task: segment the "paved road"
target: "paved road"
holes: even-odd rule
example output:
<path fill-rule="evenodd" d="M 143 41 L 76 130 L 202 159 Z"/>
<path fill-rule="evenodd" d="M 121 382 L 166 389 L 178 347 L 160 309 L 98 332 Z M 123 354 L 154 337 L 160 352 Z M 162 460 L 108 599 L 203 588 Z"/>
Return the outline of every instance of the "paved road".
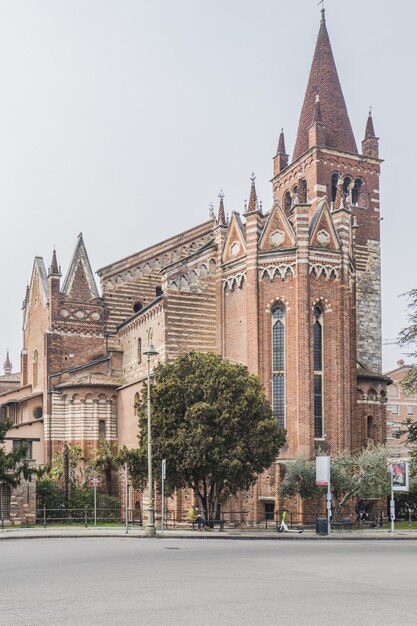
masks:
<path fill-rule="evenodd" d="M 306 542 L 161 540 L 97 538 L 67 539 L 11 540 L 0 544 L 0 625 L 7 625 L 160 625 L 223 625 L 235 624 L 268 625 L 337 626 L 345 624 L 391 626 L 417 623 L 417 543 L 409 541 Z"/>

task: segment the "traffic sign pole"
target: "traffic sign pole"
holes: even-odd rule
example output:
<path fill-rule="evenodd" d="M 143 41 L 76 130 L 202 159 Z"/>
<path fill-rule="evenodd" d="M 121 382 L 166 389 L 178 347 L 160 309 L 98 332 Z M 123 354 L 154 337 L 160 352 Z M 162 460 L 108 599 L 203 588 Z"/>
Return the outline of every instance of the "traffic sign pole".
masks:
<path fill-rule="evenodd" d="M 97 484 L 95 480 L 94 482 L 94 524 L 95 528 L 97 524 Z"/>
<path fill-rule="evenodd" d="M 128 499 L 128 466 L 126 462 L 124 467 L 125 471 L 125 521 L 126 529 L 125 531 L 127 535 L 128 533 L 128 526 L 129 522 L 128 517 L 128 508 L 129 504 Z"/>
<path fill-rule="evenodd" d="M 166 471 L 166 459 L 163 459 L 162 462 L 161 474 L 162 478 L 162 485 L 161 489 L 162 493 L 161 522 L 161 531 L 163 534 L 164 530 L 164 516 L 165 512 L 164 508 L 164 498 Z"/>

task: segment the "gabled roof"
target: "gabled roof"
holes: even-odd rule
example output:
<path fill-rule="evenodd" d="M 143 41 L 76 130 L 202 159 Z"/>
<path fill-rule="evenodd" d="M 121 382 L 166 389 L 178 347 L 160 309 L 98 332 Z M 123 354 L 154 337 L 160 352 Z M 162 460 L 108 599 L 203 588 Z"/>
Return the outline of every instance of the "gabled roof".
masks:
<path fill-rule="evenodd" d="M 330 250 L 340 250 L 340 242 L 332 217 L 330 213 L 326 195 L 320 201 L 314 214 L 309 227 L 310 239 L 310 245 L 314 247 L 323 247 L 323 244 L 320 244 L 317 238 L 321 230 L 328 234 L 325 236 L 330 238 L 324 247 Z"/>
<path fill-rule="evenodd" d="M 326 26 L 325 15 L 323 10 L 317 42 L 306 91 L 300 117 L 296 142 L 293 157 L 293 161 L 297 159 L 309 149 L 308 130 L 314 119 L 316 99 L 319 95 L 320 103 L 321 120 L 325 127 L 326 146 L 353 153 L 357 153 L 357 148 L 340 83 Z"/>
<path fill-rule="evenodd" d="M 83 301 L 86 299 L 94 299 L 99 298 L 99 293 L 95 281 L 86 249 L 83 239 L 82 232 L 78 237 L 77 242 L 69 268 L 63 284 L 62 291 L 68 297 L 76 300 Z"/>
<path fill-rule="evenodd" d="M 229 224 L 228 233 L 224 243 L 222 258 L 223 262 L 228 262 L 244 256 L 246 253 L 246 241 L 245 230 L 241 220 L 240 215 L 233 210 Z M 236 253 L 230 249 L 236 245 Z"/>

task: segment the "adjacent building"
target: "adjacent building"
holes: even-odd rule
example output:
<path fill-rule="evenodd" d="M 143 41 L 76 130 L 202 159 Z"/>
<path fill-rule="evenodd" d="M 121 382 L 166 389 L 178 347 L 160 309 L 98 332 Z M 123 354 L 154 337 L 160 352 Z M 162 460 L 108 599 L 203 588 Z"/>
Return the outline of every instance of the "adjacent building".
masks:
<path fill-rule="evenodd" d="M 405 364 L 404 360 L 400 359 L 397 363 L 397 367 L 386 374 L 392 379 L 392 384 L 388 387 L 387 406 L 387 442 L 392 450 L 392 457 L 398 459 L 408 459 L 410 455 L 410 449 L 406 444 L 407 438 L 405 433 L 403 423 L 408 419 L 417 420 L 417 395 L 409 395 L 404 389 L 402 383 L 405 376 L 413 366 Z"/>

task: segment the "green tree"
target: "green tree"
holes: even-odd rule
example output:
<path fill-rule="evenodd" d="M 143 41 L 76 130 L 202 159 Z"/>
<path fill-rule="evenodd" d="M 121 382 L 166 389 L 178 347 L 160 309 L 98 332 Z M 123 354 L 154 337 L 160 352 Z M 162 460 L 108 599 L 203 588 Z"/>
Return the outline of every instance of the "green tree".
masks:
<path fill-rule="evenodd" d="M 207 354 L 192 352 L 176 359 L 171 363 L 158 365 L 154 373 L 154 383 L 151 390 L 153 454 L 155 478 L 159 477 L 162 458 L 167 458 L 167 488 L 171 491 L 180 488 L 191 488 L 195 494 L 199 505 L 208 520 L 215 518 L 218 503 L 224 494 L 247 489 L 255 482 L 257 475 L 273 462 L 285 440 L 285 431 L 279 429 L 258 377 L 249 374 L 246 367 L 231 363 L 212 353 Z M 140 431 L 140 443 L 139 450 L 124 453 L 135 481 L 143 484 L 146 479 L 147 431 L 147 407 L 146 386 L 138 408 Z"/>
<path fill-rule="evenodd" d="M 28 449 L 25 444 L 9 452 L 5 451 L 5 442 L 6 434 L 11 425 L 9 421 L 0 420 L 0 495 L 4 492 L 9 493 L 11 489 L 15 488 L 20 484 L 23 479 L 27 480 L 31 480 L 32 476 L 37 473 L 35 469 L 31 467 L 27 455 Z"/>
<path fill-rule="evenodd" d="M 112 481 L 113 473 L 116 469 L 119 462 L 117 452 L 117 444 L 114 442 L 110 442 L 103 440 L 99 442 L 98 448 L 95 452 L 92 464 L 92 467 L 101 471 L 104 473 L 106 484 L 107 495 L 112 495 Z"/>
<path fill-rule="evenodd" d="M 406 294 L 408 301 L 408 317 L 409 325 L 400 332 L 398 339 L 398 344 L 402 347 L 410 349 L 409 356 L 413 358 L 417 358 L 417 289 L 413 289 Z M 406 393 L 411 394 L 409 395 L 417 394 L 417 368 L 415 366 L 409 369 L 402 382 L 402 385 Z"/>
<path fill-rule="evenodd" d="M 52 479 L 61 483 L 65 483 L 65 477 L 67 472 L 70 487 L 78 486 L 83 488 L 88 486 L 89 478 L 94 474 L 94 468 L 91 460 L 87 458 L 82 449 L 78 446 L 74 444 L 68 444 L 59 451 L 55 452 L 53 458 L 52 467 L 50 471 L 50 475 Z"/>
<path fill-rule="evenodd" d="M 332 507 L 336 516 L 340 516 L 348 503 L 353 498 L 373 499 L 389 495 L 390 489 L 390 479 L 388 469 L 388 449 L 384 446 L 365 447 L 359 454 L 352 455 L 347 451 L 342 452 L 339 456 L 331 458 L 331 487 Z M 281 486 L 281 495 L 286 496 L 300 495 L 303 500 L 318 496 L 324 493 L 324 488 L 315 485 L 315 460 L 307 460 L 303 457 L 298 457 L 295 462 L 286 462 L 287 472 Z"/>

